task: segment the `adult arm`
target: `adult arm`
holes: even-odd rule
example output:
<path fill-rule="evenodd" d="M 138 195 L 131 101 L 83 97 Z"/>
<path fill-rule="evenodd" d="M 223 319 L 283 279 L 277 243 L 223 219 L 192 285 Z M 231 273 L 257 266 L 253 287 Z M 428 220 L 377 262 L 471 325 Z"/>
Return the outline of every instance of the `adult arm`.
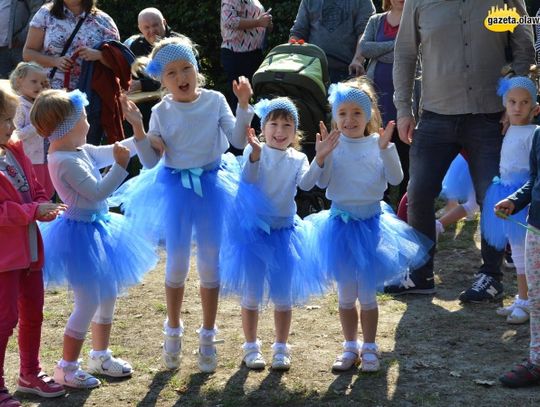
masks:
<path fill-rule="evenodd" d="M 384 15 L 377 14 L 371 17 L 368 22 L 366 28 L 359 41 L 357 53 L 359 52 L 364 57 L 368 59 L 378 58 L 383 55 L 393 51 L 395 42 L 394 40 L 388 41 L 376 41 L 376 37 L 379 24 L 383 24 Z"/>
<path fill-rule="evenodd" d="M 302 0 L 299 7 L 293 26 L 290 31 L 290 39 L 303 39 L 309 42 L 310 32 L 310 27 L 309 14 L 307 6 L 305 0 Z"/>
<path fill-rule="evenodd" d="M 412 98 L 417 59 L 418 58 L 420 39 L 416 18 L 416 0 L 408 0 L 405 3 L 400 25 L 395 44 L 394 53 L 393 75 L 394 93 L 394 101 L 397 111 L 397 125 L 400 139 L 406 143 L 410 143 L 412 140 L 415 123 L 412 106 Z"/>
<path fill-rule="evenodd" d="M 238 11 L 241 2 L 236 0 L 222 0 L 221 5 L 221 24 L 225 27 L 234 30 L 245 30 L 260 27 L 266 28 L 271 24 L 272 20 L 271 16 L 267 12 L 263 13 L 257 18 L 244 18 L 240 17 Z"/>
<path fill-rule="evenodd" d="M 349 66 L 349 73 L 357 76 L 365 74 L 364 66 L 365 58 L 360 51 L 359 47 L 359 43 L 362 36 L 366 28 L 368 21 L 375 12 L 375 8 L 372 1 L 362 1 L 360 8 L 356 13 L 355 26 L 355 33 L 357 37 L 357 45 L 355 53 L 351 62 Z"/>
<path fill-rule="evenodd" d="M 26 41 L 23 50 L 23 59 L 26 61 L 34 61 L 47 68 L 56 67 L 61 70 L 69 68 L 69 63 L 65 60 L 69 59 L 65 56 L 63 57 L 49 56 L 42 53 L 44 41 L 45 33 L 43 29 L 31 26 L 29 29 Z"/>
<path fill-rule="evenodd" d="M 528 74 L 530 66 L 535 63 L 534 38 L 532 27 L 529 25 L 517 25 L 514 30 L 515 31 L 509 33 L 509 44 L 512 51 L 512 66 L 516 74 L 524 76 Z M 521 15 L 527 15 L 527 13 L 524 2 L 521 0 L 508 0 L 508 9 L 515 7 L 518 14 Z"/>

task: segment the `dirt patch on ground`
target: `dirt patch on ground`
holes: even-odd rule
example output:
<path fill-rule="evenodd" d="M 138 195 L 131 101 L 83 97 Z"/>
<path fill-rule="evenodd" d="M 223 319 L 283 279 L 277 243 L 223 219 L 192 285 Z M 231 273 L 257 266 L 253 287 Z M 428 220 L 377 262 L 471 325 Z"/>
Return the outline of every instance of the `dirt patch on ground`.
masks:
<path fill-rule="evenodd" d="M 217 372 L 211 375 L 199 373 L 196 364 L 197 335 L 194 331 L 200 326 L 201 316 L 196 274 L 193 269 L 188 283 L 183 316 L 186 330 L 182 367 L 178 372 L 164 370 L 160 357 L 162 336 L 161 329 L 165 313 L 163 285 L 164 263 L 147 276 L 144 283 L 119 300 L 113 329 L 112 348 L 116 354 L 130 361 L 136 372 L 130 380 L 106 380 L 100 388 L 90 391 L 70 391 L 65 398 L 48 400 L 16 394 L 26 406 L 251 406 L 255 405 L 322 406 L 360 405 L 373 406 L 538 406 L 540 401 L 539 388 L 512 390 L 500 387 L 497 376 L 528 355 L 529 325 L 511 326 L 495 314 L 496 304 L 462 306 L 457 300 L 460 291 L 469 286 L 480 262 L 476 232 L 476 222 L 469 222 L 445 233 L 440 241 L 436 264 L 438 292 L 434 297 L 409 296 L 396 300 L 384 295 L 379 296 L 380 316 L 378 340 L 383 356 L 383 369 L 377 374 L 363 374 L 356 371 L 341 375 L 332 375 L 330 368 L 335 356 L 340 352 L 342 339 L 337 312 L 337 299 L 334 292 L 312 302 L 309 306 L 294 311 L 291 338 L 294 360 L 290 372 L 282 374 L 268 370 L 250 371 L 240 365 L 242 337 L 240 311 L 237 301 L 224 299 L 220 304 L 218 319 L 220 335 L 226 342 L 218 347 L 220 358 Z M 47 292 L 42 350 L 42 362 L 45 370 L 51 374 L 55 361 L 60 357 L 63 328 L 72 307 L 69 295 L 63 292 Z M 261 316 L 259 335 L 263 342 L 265 357 L 270 361 L 273 336 L 272 309 L 266 309 Z M 15 338 L 9 343 L 6 367 L 7 386 L 14 390 L 18 365 Z M 515 274 L 510 272 L 505 274 L 506 304 L 515 294 Z M 87 345 L 84 350 L 85 359 L 89 349 Z"/>

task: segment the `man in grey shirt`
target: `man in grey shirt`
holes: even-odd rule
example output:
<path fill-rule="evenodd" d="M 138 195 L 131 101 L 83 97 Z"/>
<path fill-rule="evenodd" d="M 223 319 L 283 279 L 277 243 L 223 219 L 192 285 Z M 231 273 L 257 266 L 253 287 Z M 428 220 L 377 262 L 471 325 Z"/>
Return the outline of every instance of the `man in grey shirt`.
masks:
<path fill-rule="evenodd" d="M 492 179 L 499 171 L 500 151 L 503 137 L 501 120 L 503 109 L 501 98 L 496 95 L 497 84 L 511 51 L 513 69 L 517 75 L 526 75 L 534 60 L 533 35 L 531 26 L 517 26 L 513 32 L 491 32 L 484 27 L 484 20 L 492 6 L 514 8 L 521 15 L 526 14 L 524 2 L 520 0 L 466 0 L 456 1 L 406 0 L 399 32 L 396 40 L 393 76 L 399 135 L 402 141 L 410 143 L 410 181 L 408 187 L 408 220 L 411 225 L 435 241 L 434 201 L 441 189 L 441 182 L 451 162 L 462 148 L 466 151 L 478 202 L 481 206 L 486 191 Z M 503 291 L 501 266 L 503 253 L 492 247 L 482 238 L 481 249 L 483 264 L 472 287 L 460 294 L 461 302 L 483 302 L 501 298 Z M 395 294 L 413 293 L 430 294 L 434 292 L 433 269 L 433 248 L 430 261 L 422 268 L 412 271 L 409 277 L 400 284 L 386 287 L 387 292 Z M 421 49 L 422 75 L 422 113 L 416 130 L 411 100 L 418 49 Z"/>
<path fill-rule="evenodd" d="M 301 39 L 319 46 L 326 54 L 328 59 L 330 79 L 334 83 L 345 79 L 350 75 L 358 76 L 364 73 L 363 65 L 364 59 L 357 48 L 357 44 L 363 33 L 369 17 L 376 12 L 372 0 L 302 0 L 293 26 L 290 31 L 290 39 Z"/>

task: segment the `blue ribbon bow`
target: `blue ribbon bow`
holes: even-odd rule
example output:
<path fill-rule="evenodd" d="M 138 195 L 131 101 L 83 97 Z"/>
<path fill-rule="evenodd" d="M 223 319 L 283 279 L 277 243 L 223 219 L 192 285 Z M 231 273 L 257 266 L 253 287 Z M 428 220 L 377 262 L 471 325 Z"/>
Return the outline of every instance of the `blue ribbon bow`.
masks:
<path fill-rule="evenodd" d="M 202 168 L 198 167 L 199 168 L 194 168 L 179 170 L 174 170 L 173 173 L 180 173 L 181 177 L 182 186 L 187 189 L 193 189 L 195 193 L 201 197 L 203 197 L 202 187 L 200 177 L 204 171 Z"/>
<path fill-rule="evenodd" d="M 91 222 L 106 222 L 111 220 L 111 215 L 108 213 L 93 213 L 91 217 Z"/>
<path fill-rule="evenodd" d="M 348 223 L 351 220 L 358 220 L 360 219 L 350 213 L 335 207 L 331 207 L 330 212 L 330 216 L 333 218 L 339 217 L 344 223 Z"/>

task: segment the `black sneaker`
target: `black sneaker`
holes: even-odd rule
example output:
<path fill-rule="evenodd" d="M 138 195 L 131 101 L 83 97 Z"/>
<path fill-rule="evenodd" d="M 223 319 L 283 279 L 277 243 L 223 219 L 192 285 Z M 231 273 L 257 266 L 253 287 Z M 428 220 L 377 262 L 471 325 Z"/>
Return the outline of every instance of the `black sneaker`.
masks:
<path fill-rule="evenodd" d="M 500 300 L 503 295 L 503 284 L 492 277 L 485 274 L 481 273 L 471 287 L 459 295 L 459 300 L 464 303 L 480 303 Z"/>
<path fill-rule="evenodd" d="M 409 275 L 403 280 L 398 284 L 385 286 L 384 289 L 384 293 L 393 295 L 416 294 L 420 294 L 427 295 L 434 294 L 436 291 L 434 284 L 434 277 L 422 279 Z"/>

